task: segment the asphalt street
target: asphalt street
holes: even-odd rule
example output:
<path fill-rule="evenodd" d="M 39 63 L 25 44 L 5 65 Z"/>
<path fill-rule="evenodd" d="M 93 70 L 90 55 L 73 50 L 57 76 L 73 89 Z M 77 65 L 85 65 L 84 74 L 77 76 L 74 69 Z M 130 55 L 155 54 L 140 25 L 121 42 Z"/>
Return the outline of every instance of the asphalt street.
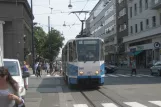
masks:
<path fill-rule="evenodd" d="M 130 71 L 128 71 L 118 70 L 117 73 L 109 74 L 108 73 L 105 77 L 105 85 L 97 88 L 93 88 L 81 89 L 77 87 L 73 89 L 68 88 L 68 87 L 64 82 L 63 77 L 59 76 L 60 75 L 49 76 L 44 73 L 43 72 L 42 78 L 38 78 L 32 75 L 29 79 L 29 89 L 27 90 L 27 94 L 25 99 L 26 105 L 28 107 L 161 107 L 161 77 L 157 76 L 151 76 L 148 71 L 146 72 L 141 72 L 137 74 L 139 75 L 134 76 L 130 76 Z"/>

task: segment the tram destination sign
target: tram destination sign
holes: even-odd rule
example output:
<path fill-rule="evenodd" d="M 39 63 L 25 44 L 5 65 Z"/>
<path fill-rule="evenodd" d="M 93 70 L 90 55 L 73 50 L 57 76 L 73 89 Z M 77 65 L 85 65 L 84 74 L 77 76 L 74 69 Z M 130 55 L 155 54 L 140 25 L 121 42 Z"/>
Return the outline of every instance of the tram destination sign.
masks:
<path fill-rule="evenodd" d="M 80 39 L 79 44 L 97 44 L 99 42 L 96 40 L 81 40 Z"/>

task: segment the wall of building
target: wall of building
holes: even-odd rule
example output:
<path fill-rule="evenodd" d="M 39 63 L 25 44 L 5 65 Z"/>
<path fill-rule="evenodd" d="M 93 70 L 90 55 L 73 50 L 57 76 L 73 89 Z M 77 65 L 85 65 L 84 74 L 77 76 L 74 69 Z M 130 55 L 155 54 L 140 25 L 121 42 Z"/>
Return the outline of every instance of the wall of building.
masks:
<path fill-rule="evenodd" d="M 4 55 L 3 57 L 4 53 L 4 49 L 3 38 L 3 26 L 4 22 L 2 21 L 0 21 L 0 66 L 4 65 L 3 64 L 3 60 L 2 62 Z"/>
<path fill-rule="evenodd" d="M 138 8 L 139 7 L 139 2 L 141 0 L 134 0 L 128 3 L 128 18 L 129 20 L 128 25 L 129 23 L 128 30 L 128 34 L 129 36 L 124 38 L 124 42 L 132 41 L 132 40 L 144 38 L 144 37 L 149 36 L 156 34 L 161 33 L 160 26 L 161 25 L 160 20 L 160 12 L 156 10 L 151 9 L 151 0 L 148 0 L 148 7 L 149 8 L 145 9 L 145 4 L 143 0 L 142 1 L 142 12 L 140 12 L 139 8 L 138 9 L 137 7 L 137 15 L 133 14 L 135 13 L 134 8 L 134 4 L 138 4 L 137 5 Z M 155 16 L 156 16 L 156 20 L 155 24 L 157 25 L 153 26 L 152 17 Z M 130 7 L 132 7 L 132 17 L 130 17 L 131 12 L 130 11 Z M 141 31 L 141 27 L 140 25 L 141 21 L 143 24 L 143 28 Z M 149 24 L 147 26 L 146 23 L 147 18 L 149 20 Z M 137 24 L 137 32 L 135 32 L 136 28 L 135 29 L 135 24 Z M 146 32 L 146 35 L 142 34 L 145 32 Z M 131 31 L 131 26 L 132 28 L 132 34 Z M 154 31 L 155 28 L 155 33 Z"/>
<path fill-rule="evenodd" d="M 18 3 L 11 1 L 0 1 L 0 20 L 1 20 L 5 21 L 4 28 L 4 57 L 7 58 L 15 58 L 21 60 L 19 61 L 24 61 L 25 55 L 24 51 L 26 47 L 30 52 L 31 50 L 31 24 L 32 20 L 31 11 L 28 3 L 27 0 L 22 0 L 24 1 L 18 1 Z M 27 40 L 25 42 L 24 40 L 24 36 L 26 36 Z"/>

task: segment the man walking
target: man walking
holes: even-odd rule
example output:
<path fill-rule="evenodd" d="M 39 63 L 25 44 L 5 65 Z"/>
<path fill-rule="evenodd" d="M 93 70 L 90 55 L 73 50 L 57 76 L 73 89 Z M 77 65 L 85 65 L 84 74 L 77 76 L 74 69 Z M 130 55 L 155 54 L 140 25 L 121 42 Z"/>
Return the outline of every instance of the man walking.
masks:
<path fill-rule="evenodd" d="M 132 67 L 131 75 L 132 77 L 133 73 L 135 73 L 135 77 L 137 73 L 136 72 L 136 63 L 134 59 L 131 63 L 131 69 Z"/>

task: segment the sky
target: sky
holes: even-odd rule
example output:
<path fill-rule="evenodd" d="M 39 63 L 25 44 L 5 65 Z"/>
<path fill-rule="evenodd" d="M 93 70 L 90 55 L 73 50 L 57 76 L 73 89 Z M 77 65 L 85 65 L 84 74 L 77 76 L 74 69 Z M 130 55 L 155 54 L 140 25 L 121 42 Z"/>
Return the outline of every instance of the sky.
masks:
<path fill-rule="evenodd" d="M 48 16 L 50 16 L 50 26 L 58 30 L 62 33 L 65 38 L 64 44 L 70 39 L 76 38 L 77 33 L 78 35 L 81 30 L 81 23 L 75 14 L 68 14 L 72 11 L 79 11 L 84 10 L 84 11 L 88 10 L 92 10 L 99 0 L 71 0 L 71 3 L 73 7 L 74 8 L 70 9 L 68 8 L 69 2 L 69 0 L 33 0 L 33 13 L 35 18 L 34 21 L 38 23 L 38 26 L 41 26 L 47 34 L 48 30 Z M 81 20 L 85 18 L 85 14 L 78 14 Z M 66 25 L 70 25 L 69 26 L 63 27 L 64 21 Z M 28 0 L 29 4 L 31 4 L 31 0 Z M 89 16 L 89 14 L 87 14 L 87 19 Z M 60 57 L 61 55 L 61 51 L 59 55 Z M 54 9 L 51 9 L 52 8 Z"/>

